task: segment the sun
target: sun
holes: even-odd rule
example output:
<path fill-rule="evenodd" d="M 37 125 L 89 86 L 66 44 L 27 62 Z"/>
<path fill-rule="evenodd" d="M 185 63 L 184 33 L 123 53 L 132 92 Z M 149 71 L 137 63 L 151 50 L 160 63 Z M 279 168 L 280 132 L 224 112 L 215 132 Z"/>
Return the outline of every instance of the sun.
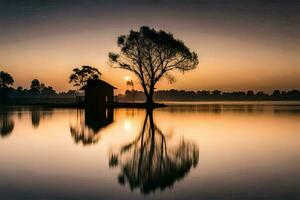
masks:
<path fill-rule="evenodd" d="M 126 132 L 131 132 L 132 130 L 132 125 L 131 121 L 127 120 L 125 120 L 124 124 L 124 128 Z"/>
<path fill-rule="evenodd" d="M 126 76 L 124 77 L 125 81 L 129 81 L 131 79 L 130 76 Z"/>

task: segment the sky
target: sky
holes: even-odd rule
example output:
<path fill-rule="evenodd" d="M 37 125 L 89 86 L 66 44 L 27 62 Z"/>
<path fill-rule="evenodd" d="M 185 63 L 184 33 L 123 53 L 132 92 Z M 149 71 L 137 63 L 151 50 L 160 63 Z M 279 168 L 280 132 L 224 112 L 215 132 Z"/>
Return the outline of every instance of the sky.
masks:
<path fill-rule="evenodd" d="M 102 72 L 102 79 L 118 88 L 117 93 L 122 93 L 127 87 L 124 77 L 129 76 L 135 81 L 135 77 L 128 72 L 118 69 L 112 69 L 108 63 L 108 52 L 119 52 L 116 40 L 119 35 L 126 34 L 132 29 L 137 31 L 140 26 L 148 26 L 160 30 L 173 33 L 175 38 L 183 40 L 186 45 L 199 56 L 199 64 L 197 69 L 183 74 L 175 72 L 176 82 L 170 85 L 167 80 L 163 80 L 157 85 L 157 89 L 211 90 L 218 89 L 226 91 L 239 90 L 245 91 L 249 90 L 270 92 L 275 89 L 285 90 L 294 89 L 300 89 L 300 2 L 296 0 L 170 0 L 81 0 L 28 0 L 24 1 L 10 0 L 0 0 L 0 69 L 9 73 L 14 77 L 15 81 L 14 87 L 22 86 L 28 88 L 32 79 L 36 78 L 47 85 L 51 85 L 58 91 L 64 91 L 73 88 L 67 81 L 73 68 L 88 65 L 96 67 Z"/>

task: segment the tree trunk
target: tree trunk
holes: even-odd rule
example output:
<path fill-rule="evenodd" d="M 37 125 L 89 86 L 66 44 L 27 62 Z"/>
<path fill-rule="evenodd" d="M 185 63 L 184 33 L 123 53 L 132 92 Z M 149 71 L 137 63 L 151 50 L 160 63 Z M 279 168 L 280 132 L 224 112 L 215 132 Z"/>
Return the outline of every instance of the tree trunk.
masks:
<path fill-rule="evenodd" d="M 153 91 L 150 91 L 148 95 L 147 96 L 146 95 L 147 99 L 146 103 L 148 107 L 153 107 L 154 106 L 153 95 Z"/>
<path fill-rule="evenodd" d="M 153 97 L 149 95 L 150 96 L 147 96 L 146 104 L 149 106 L 152 106 L 154 104 L 153 99 Z"/>

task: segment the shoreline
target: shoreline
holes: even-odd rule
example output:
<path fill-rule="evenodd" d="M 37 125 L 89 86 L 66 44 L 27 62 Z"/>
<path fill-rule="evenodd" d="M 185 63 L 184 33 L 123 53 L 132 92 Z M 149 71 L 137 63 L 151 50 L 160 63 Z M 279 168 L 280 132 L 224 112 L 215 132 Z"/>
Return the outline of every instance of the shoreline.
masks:
<path fill-rule="evenodd" d="M 87 107 L 83 104 L 81 103 L 77 104 L 79 103 L 7 103 L 5 104 L 0 104 L 0 106 L 27 106 L 40 107 L 59 108 L 78 108 L 82 109 Z M 146 103 L 134 103 L 122 102 L 118 102 L 120 103 L 115 103 L 104 106 L 100 106 L 96 108 L 92 107 L 90 108 L 92 109 L 96 109 L 118 108 L 155 108 L 165 107 L 169 106 L 163 103 L 156 103 L 153 105 L 149 107 Z"/>
<path fill-rule="evenodd" d="M 228 105 L 226 106 L 233 105 L 261 105 L 290 106 L 300 106 L 300 100 L 281 100 L 263 101 L 257 100 L 247 101 L 231 100 L 221 101 L 217 100 L 218 101 L 169 101 L 159 102 L 150 107 L 148 107 L 146 103 L 138 102 L 140 103 L 120 102 L 116 102 L 112 104 L 106 106 L 95 108 L 91 107 L 91 109 L 124 108 L 132 108 L 151 109 L 167 107 L 185 106 L 189 106 L 196 105 L 194 106 L 215 105 Z M 23 103 L 19 102 L 17 103 L 1 103 L 0 106 L 26 106 L 35 107 L 58 108 L 71 108 L 84 109 L 87 107 L 82 103 L 79 104 L 75 103 Z"/>

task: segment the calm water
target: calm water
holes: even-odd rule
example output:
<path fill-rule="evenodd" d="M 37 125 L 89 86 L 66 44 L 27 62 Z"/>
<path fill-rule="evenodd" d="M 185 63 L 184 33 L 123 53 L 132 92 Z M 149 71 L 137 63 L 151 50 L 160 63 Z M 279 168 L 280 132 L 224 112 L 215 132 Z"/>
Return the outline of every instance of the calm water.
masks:
<path fill-rule="evenodd" d="M 269 103 L 260 104 L 230 103 L 218 104 L 180 105 L 176 104 L 166 108 L 156 109 L 153 113 L 140 109 L 119 109 L 96 112 L 73 109 L 48 109 L 24 107 L 0 108 L 0 128 L 1 132 L 0 143 L 0 199 L 192 199 L 300 199 L 300 105 L 282 104 L 273 105 Z"/>

